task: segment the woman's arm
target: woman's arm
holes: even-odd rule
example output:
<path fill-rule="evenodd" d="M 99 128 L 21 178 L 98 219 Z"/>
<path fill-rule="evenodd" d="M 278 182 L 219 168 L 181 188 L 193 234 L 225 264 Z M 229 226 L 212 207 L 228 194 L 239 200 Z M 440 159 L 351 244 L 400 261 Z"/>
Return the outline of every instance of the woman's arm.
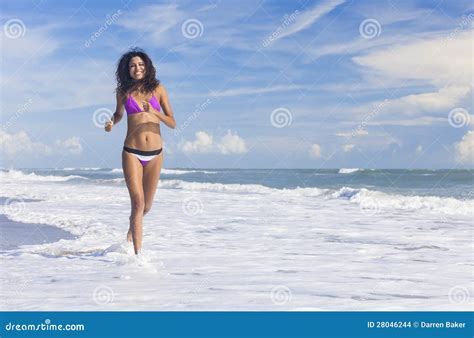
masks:
<path fill-rule="evenodd" d="M 123 97 L 119 92 L 117 92 L 116 97 L 116 109 L 112 117 L 112 120 L 114 124 L 116 124 L 122 119 L 124 110 Z"/>
<path fill-rule="evenodd" d="M 169 127 L 173 129 L 176 128 L 176 121 L 175 121 L 168 97 L 167 92 L 164 86 L 160 84 L 157 88 L 155 92 L 159 95 L 160 101 L 160 105 L 162 109 L 163 113 L 160 112 L 155 109 L 149 104 L 147 106 L 149 107 L 149 111 L 156 115 L 162 121 Z"/>
<path fill-rule="evenodd" d="M 116 124 L 122 119 L 123 113 L 124 108 L 122 95 L 118 92 L 117 91 L 116 98 L 116 109 L 110 121 L 107 122 L 105 126 L 105 130 L 109 132 L 112 130 L 112 126 Z"/>

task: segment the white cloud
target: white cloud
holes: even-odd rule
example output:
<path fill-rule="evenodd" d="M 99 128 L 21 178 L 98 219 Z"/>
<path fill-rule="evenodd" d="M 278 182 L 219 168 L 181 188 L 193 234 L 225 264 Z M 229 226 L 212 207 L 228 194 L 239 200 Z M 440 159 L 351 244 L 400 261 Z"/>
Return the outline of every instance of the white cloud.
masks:
<path fill-rule="evenodd" d="M 368 135 L 368 131 L 364 129 L 360 128 L 358 128 L 352 132 L 339 132 L 335 134 L 336 136 L 349 138 L 351 137 L 360 136 L 364 136 Z"/>
<path fill-rule="evenodd" d="M 356 146 L 353 144 L 346 144 L 344 145 L 343 146 L 343 150 L 344 152 L 348 152 L 352 151 L 352 149 Z"/>
<path fill-rule="evenodd" d="M 369 40 L 359 37 L 351 41 L 339 43 L 333 43 L 326 45 L 309 46 L 305 52 L 305 62 L 312 62 L 320 57 L 328 55 L 341 54 L 355 55 L 362 51 L 366 52 L 368 49 L 384 46 L 390 45 L 399 41 L 399 37 L 386 37 L 383 39 L 373 39 Z"/>
<path fill-rule="evenodd" d="M 402 141 L 396 138 L 392 135 L 386 132 L 378 133 L 371 133 L 364 137 L 351 139 L 351 144 L 345 144 L 350 146 L 348 146 L 345 151 L 349 149 L 351 150 L 356 147 L 364 151 L 382 151 L 390 148 L 394 146 L 402 147 Z M 351 147 L 352 144 L 354 147 Z M 344 144 L 343 149 L 344 151 Z M 348 142 L 348 140 L 345 141 Z"/>
<path fill-rule="evenodd" d="M 140 35 L 146 33 L 147 39 L 150 39 L 155 45 L 166 46 L 172 39 L 169 35 L 169 30 L 185 19 L 185 13 L 177 8 L 177 4 L 160 5 L 162 4 L 155 4 L 141 7 L 132 15 L 119 19 L 117 24 L 131 30 L 137 31 Z M 140 25 L 137 25 L 137 17 L 140 21 Z"/>
<path fill-rule="evenodd" d="M 203 131 L 198 131 L 195 135 L 196 137 L 194 141 L 184 141 L 179 144 L 178 148 L 185 153 L 189 154 L 194 153 L 210 153 L 233 154 L 242 154 L 248 151 L 245 141 L 238 134 L 228 130 L 226 134 L 221 138 L 219 142 L 215 143 L 213 135 L 211 135 Z"/>
<path fill-rule="evenodd" d="M 468 131 L 463 137 L 461 141 L 455 144 L 456 156 L 456 160 L 461 163 L 465 163 L 469 164 L 474 165 L 474 131 Z"/>
<path fill-rule="evenodd" d="M 179 147 L 183 152 L 188 153 L 204 153 L 212 151 L 213 141 L 213 137 L 205 132 L 199 131 L 195 133 L 196 139 L 193 141 L 186 141 L 179 145 Z"/>
<path fill-rule="evenodd" d="M 15 134 L 9 134 L 3 131 L 0 131 L 0 153 L 7 155 L 29 155 L 33 154 L 38 155 L 49 155 L 53 153 L 52 148 L 47 145 L 40 142 L 36 142 L 32 141 L 26 132 L 21 131 Z"/>
<path fill-rule="evenodd" d="M 25 131 L 21 131 L 15 134 L 9 134 L 3 131 L 0 131 L 0 153 L 9 156 L 15 155 L 21 157 L 26 156 L 31 157 L 32 154 L 34 157 L 49 156 L 54 154 L 69 155 L 76 155 L 82 153 L 82 145 L 81 145 L 78 137 L 72 137 L 63 141 L 57 140 L 53 146 L 50 146 L 41 142 L 34 142 Z"/>
<path fill-rule="evenodd" d="M 81 154 L 83 150 L 79 137 L 72 137 L 63 141 L 57 139 L 55 145 L 57 150 L 61 152 L 62 154 L 66 153 L 73 154 Z"/>
<path fill-rule="evenodd" d="M 302 89 L 306 88 L 306 86 L 294 85 L 287 85 L 285 86 L 281 85 L 270 87 L 246 88 L 238 88 L 230 89 L 214 93 L 209 93 L 210 96 L 214 94 L 219 97 L 227 96 L 250 95 L 260 94 L 272 92 L 287 91 Z"/>
<path fill-rule="evenodd" d="M 419 155 L 420 154 L 423 152 L 423 146 L 422 145 L 418 145 L 416 149 L 416 151 Z"/>
<path fill-rule="evenodd" d="M 471 86 L 472 76 L 472 54 L 467 52 L 472 47 L 472 37 L 470 31 L 461 31 L 455 36 L 449 38 L 449 33 L 438 34 L 425 39 L 414 39 L 404 44 L 398 44 L 378 50 L 370 51 L 365 55 L 354 57 L 352 61 L 365 68 L 361 69 L 368 79 L 378 79 L 382 82 L 386 80 L 390 82 L 399 81 L 400 88 L 416 83 L 427 86 L 436 87 L 434 91 L 403 96 L 395 99 L 385 100 L 380 112 L 384 114 L 396 114 L 415 115 L 428 113 L 444 113 L 460 105 L 461 101 L 467 98 L 472 91 Z M 361 110 L 366 110 L 376 102 L 371 104 L 363 106 Z"/>
<path fill-rule="evenodd" d="M 398 126 L 411 126 L 409 127 L 418 126 L 443 125 L 448 125 L 449 121 L 448 117 L 450 112 L 444 111 L 440 113 L 445 117 L 438 117 L 426 116 L 416 117 L 405 119 L 384 119 L 373 121 L 368 120 L 363 122 L 366 126 L 391 126 L 389 125 Z M 469 126 L 474 126 L 474 114 L 466 114 L 466 120 L 469 121 Z M 346 136 L 344 137 L 356 136 L 349 133 L 337 133 L 336 136 Z"/>
<path fill-rule="evenodd" d="M 376 19 L 382 27 L 382 35 L 373 39 L 366 39 L 359 35 L 355 38 L 351 40 L 340 42 L 335 39 L 328 39 L 326 44 L 320 43 L 309 47 L 305 50 L 306 62 L 311 62 L 320 57 L 328 55 L 340 54 L 355 55 L 373 49 L 380 48 L 384 46 L 393 46 L 407 38 L 409 31 L 409 37 L 413 40 L 414 38 L 424 40 L 431 38 L 434 34 L 430 32 L 416 32 L 411 25 L 403 28 L 397 27 L 395 35 L 390 35 L 385 32 L 385 28 L 389 25 L 396 23 L 411 21 L 418 22 L 428 16 L 433 17 L 433 13 L 432 9 L 420 9 L 412 7 L 406 8 L 401 8 L 399 3 L 396 8 L 386 8 L 386 11 L 381 11 L 375 6 L 371 5 L 365 6 L 359 3 L 356 9 L 362 17 L 368 18 L 372 17 Z"/>
<path fill-rule="evenodd" d="M 472 41 L 471 31 L 460 32 L 460 33 L 448 41 L 445 35 L 434 37 L 427 39 L 413 40 L 408 43 L 395 45 L 381 50 L 372 51 L 365 55 L 354 57 L 353 61 L 359 65 L 366 67 L 379 75 L 402 80 L 410 79 L 426 81 L 440 88 L 446 85 L 446 83 L 452 83 L 464 86 L 471 82 L 472 72 L 472 55 L 466 51 L 471 49 Z"/>
<path fill-rule="evenodd" d="M 469 94 L 471 90 L 469 86 L 453 86 L 451 87 L 444 87 L 435 92 L 430 92 L 419 94 L 414 94 L 391 100 L 384 101 L 383 106 L 380 110 L 380 113 L 390 113 L 394 112 L 405 115 L 412 115 L 427 112 L 443 112 L 448 111 L 457 106 L 460 101 Z M 380 101 L 379 104 L 383 104 Z"/>
<path fill-rule="evenodd" d="M 291 35 L 308 28 L 316 22 L 320 18 L 331 11 L 336 7 L 341 4 L 345 2 L 344 0 L 333 0 L 331 1 L 327 1 L 321 4 L 318 4 L 311 8 L 305 11 L 300 13 L 297 17 L 295 22 L 289 25 L 275 40 L 287 36 Z"/>
<path fill-rule="evenodd" d="M 0 29 L 1 53 L 2 61 L 0 64 L 0 71 L 2 74 L 2 91 L 3 97 L 8 97 L 12 99 L 2 101 L 2 114 L 7 114 L 12 113 L 17 110 L 19 105 L 23 105 L 34 98 L 34 105 L 30 107 L 30 110 L 35 110 L 42 104 L 41 95 L 37 94 L 47 92 L 53 104 L 48 106 L 49 109 L 53 108 L 55 99 L 62 96 L 53 94 L 60 92 L 75 81 L 66 81 L 69 85 L 64 87 L 65 81 L 59 81 L 56 87 L 54 82 L 48 83 L 50 79 L 58 67 L 57 63 L 51 61 L 60 44 L 53 34 L 54 28 L 59 29 L 58 24 L 39 26 L 35 26 L 24 23 L 24 26 L 18 25 L 14 28 L 16 33 L 24 32 L 23 36 L 16 38 L 8 38 L 6 34 L 7 29 Z M 41 73 L 41 77 L 36 75 Z"/>
<path fill-rule="evenodd" d="M 436 92 L 432 92 L 414 95 L 409 95 L 404 97 L 399 100 L 402 105 L 407 105 L 407 108 L 412 107 L 417 111 L 421 110 L 430 111 L 438 111 L 455 107 L 459 100 L 466 96 L 470 91 L 470 86 L 460 86 L 458 87 L 444 87 L 440 89 Z"/>
<path fill-rule="evenodd" d="M 16 33 L 24 32 L 24 36 L 17 38 L 8 38 L 8 35 L 5 35 L 7 28 L 0 30 L 0 39 L 2 42 L 2 58 L 5 65 L 9 65 L 14 67 L 6 67 L 1 69 L 7 73 L 14 72 L 23 65 L 23 62 L 39 60 L 53 53 L 60 45 L 59 41 L 53 37 L 52 32 L 53 28 L 60 28 L 53 25 L 35 26 L 27 25 L 23 23 L 24 26 L 16 25 Z"/>
<path fill-rule="evenodd" d="M 2 114 L 10 114 L 18 110 L 18 106 L 24 105 L 31 101 L 28 112 L 34 113 L 47 110 L 70 109 L 92 106 L 90 104 L 106 106 L 107 101 L 112 108 L 114 98 L 113 90 L 116 86 L 113 76 L 112 63 L 104 60 L 96 59 L 92 62 L 74 57 L 70 58 L 56 59 L 52 57 L 44 60 L 42 67 L 38 67 L 34 58 L 18 69 L 14 76 L 10 77 L 8 84 L 2 88 L 4 97 L 12 97 L 16 99 L 2 101 Z M 87 68 L 90 73 L 83 71 Z M 7 67 L 3 66 L 2 71 Z M 57 95 L 58 91 L 62 95 Z"/>
<path fill-rule="evenodd" d="M 310 146 L 309 153 L 310 157 L 314 158 L 318 158 L 321 157 L 321 146 L 318 144 L 314 144 Z"/>
<path fill-rule="evenodd" d="M 238 133 L 233 134 L 230 130 L 228 130 L 226 136 L 222 137 L 221 141 L 217 146 L 219 150 L 222 154 L 229 154 L 233 153 L 238 154 L 242 154 L 248 152 L 245 141 L 240 137 L 236 134 Z"/>
<path fill-rule="evenodd" d="M 388 125 L 411 126 L 423 126 L 435 124 L 435 123 L 440 124 L 444 124 L 448 123 L 447 117 L 439 117 L 423 116 L 423 117 L 407 119 L 405 120 L 402 119 L 398 120 L 390 120 L 370 121 L 365 124 L 370 125 L 376 126 L 381 125 Z"/>

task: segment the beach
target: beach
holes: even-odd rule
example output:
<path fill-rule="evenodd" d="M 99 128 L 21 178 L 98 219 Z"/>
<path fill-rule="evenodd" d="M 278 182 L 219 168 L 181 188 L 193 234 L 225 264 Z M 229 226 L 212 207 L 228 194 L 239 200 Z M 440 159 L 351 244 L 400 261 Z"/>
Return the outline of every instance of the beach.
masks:
<path fill-rule="evenodd" d="M 0 215 L 0 252 L 17 249 L 21 246 L 55 242 L 61 239 L 74 239 L 74 237 L 68 232 L 57 227 L 43 224 L 27 224 L 10 220 L 4 215 Z M 14 206 L 18 201 L 14 200 L 10 201 L 5 198 L 0 198 L 0 203 L 4 205 L 6 204 Z M 32 202 L 37 200 L 23 200 L 22 203 Z M 21 209 L 21 202 L 19 206 Z"/>
<path fill-rule="evenodd" d="M 190 311 L 199 310 L 340 311 L 351 310 L 451 311 L 472 309 L 472 238 L 474 202 L 472 192 L 474 170 L 445 171 L 429 170 L 375 170 L 352 168 L 324 170 L 278 170 L 164 169 L 151 211 L 144 219 L 144 250 L 140 257 L 135 257 L 131 245 L 125 241 L 130 211 L 130 201 L 120 168 L 8 169 L 0 170 L 2 205 L 2 235 L 0 294 L 2 310 L 151 310 Z M 36 231 L 34 238 L 24 243 L 4 238 L 23 238 Z"/>

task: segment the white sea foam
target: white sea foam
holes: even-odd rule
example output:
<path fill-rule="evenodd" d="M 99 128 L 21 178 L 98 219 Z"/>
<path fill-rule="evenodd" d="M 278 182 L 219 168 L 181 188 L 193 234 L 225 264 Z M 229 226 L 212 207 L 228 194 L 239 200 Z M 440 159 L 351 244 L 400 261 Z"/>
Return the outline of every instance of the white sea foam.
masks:
<path fill-rule="evenodd" d="M 215 171 L 202 170 L 198 170 L 178 169 L 167 169 L 163 168 L 161 172 L 164 174 L 175 175 L 179 175 L 192 173 L 196 173 L 213 174 L 218 173 Z"/>
<path fill-rule="evenodd" d="M 170 169 L 162 168 L 160 173 L 167 175 L 180 175 L 192 173 L 199 173 L 212 174 L 217 173 L 216 171 L 200 170 L 195 170 L 175 169 Z M 111 170 L 111 172 L 116 173 L 123 173 L 123 169 L 121 168 L 115 168 Z"/>
<path fill-rule="evenodd" d="M 468 215 L 474 215 L 474 200 L 461 200 L 448 197 L 426 196 L 408 196 L 396 194 L 391 194 L 363 188 L 359 189 L 355 189 L 350 187 L 344 187 L 337 190 L 314 188 L 309 187 L 307 188 L 298 187 L 293 189 L 279 189 L 257 184 L 231 184 L 196 182 L 191 182 L 180 180 L 164 180 L 159 181 L 159 187 L 162 189 L 177 189 L 193 191 L 225 192 L 243 194 L 270 194 L 295 197 L 314 197 L 321 196 L 328 198 L 348 200 L 361 206 L 368 205 L 375 206 L 379 209 L 423 210 L 428 210 L 434 213 Z M 75 175 L 62 176 L 48 175 L 38 175 L 34 173 L 26 174 L 19 170 L 11 169 L 8 172 L 0 171 L 0 179 L 4 181 L 16 181 L 23 182 L 46 181 L 55 182 L 68 181 L 74 179 L 79 179 L 88 180 L 84 177 Z M 96 179 L 94 181 L 100 184 L 111 185 L 124 185 L 124 177 L 109 179 Z"/>
<path fill-rule="evenodd" d="M 54 175 L 38 175 L 34 172 L 27 174 L 19 170 L 11 169 L 7 171 L 0 171 L 0 180 L 15 181 L 49 181 L 53 182 L 66 181 L 73 179 L 87 179 L 86 177 L 75 175 L 62 176 Z"/>
<path fill-rule="evenodd" d="M 362 205 L 376 205 L 380 208 L 388 208 L 410 210 L 426 209 L 435 212 L 449 214 L 474 215 L 474 200 L 460 200 L 446 197 L 426 196 L 408 196 L 392 194 L 369 190 L 364 188 L 360 189 L 354 189 L 347 186 L 335 191 L 330 189 L 310 188 L 279 189 L 253 184 L 231 184 L 188 182 L 180 180 L 164 180 L 160 182 L 160 187 L 166 189 L 180 189 L 196 191 L 206 191 L 261 194 L 280 194 L 286 196 L 299 196 L 303 197 L 314 196 L 324 196 L 337 199 L 346 199 Z"/>
<path fill-rule="evenodd" d="M 471 298 L 457 303 L 448 298 L 453 287 L 463 287 L 472 295 L 471 272 L 472 216 L 463 209 L 473 202 L 446 198 L 395 195 L 372 190 L 346 187 L 337 190 L 312 188 L 278 189 L 258 185 L 199 183 L 177 180 L 161 181 L 156 193 L 152 209 L 144 218 L 144 247 L 141 257 L 135 258 L 131 244 L 125 242 L 130 206 L 128 191 L 124 185 L 84 184 L 73 181 L 59 182 L 34 179 L 18 180 L 18 172 L 2 172 L 2 196 L 16 198 L 34 198 L 41 201 L 23 204 L 22 208 L 4 208 L 3 212 L 11 219 L 28 223 L 43 223 L 57 226 L 76 235 L 76 239 L 21 247 L 13 251 L 1 253 L 2 270 L 7 272 L 0 279 L 0 310 L 295 310 L 308 309 L 331 310 L 470 310 L 474 304 Z M 289 296 L 287 302 L 277 304 L 273 296 L 276 289 Z M 99 291 L 105 292 L 107 302 L 101 304 L 94 295 Z M 368 213 L 364 208 L 375 201 L 376 208 Z M 28 236 L 48 236 L 35 231 L 34 227 Z M 44 294 L 52 288 L 54 292 L 45 299 Z"/>
<path fill-rule="evenodd" d="M 185 181 L 181 180 L 163 180 L 159 182 L 161 188 L 174 189 L 181 189 L 197 191 L 208 191 L 225 192 L 248 193 L 254 193 L 258 194 L 271 193 L 279 190 L 261 185 L 255 184 L 230 184 L 212 183 L 190 182 Z"/>
<path fill-rule="evenodd" d="M 474 200 L 459 200 L 454 198 L 431 196 L 408 196 L 392 194 L 388 194 L 383 192 L 369 190 L 364 188 L 360 189 L 355 189 L 348 187 L 344 187 L 330 194 L 332 198 L 341 199 L 345 199 L 363 206 L 367 206 L 378 209 L 427 210 L 437 213 L 453 215 L 474 215 Z"/>
<path fill-rule="evenodd" d="M 60 170 L 71 171 L 75 170 L 94 171 L 100 170 L 103 168 L 93 167 L 76 167 L 78 168 L 70 167 L 65 167 L 67 168 L 63 168 Z"/>
<path fill-rule="evenodd" d="M 111 183 L 115 185 L 120 184 L 125 184 L 125 179 L 123 178 L 116 178 L 112 179 L 99 179 L 95 180 L 99 183 L 104 184 L 109 184 Z"/>
<path fill-rule="evenodd" d="M 356 172 L 361 170 L 363 169 L 355 168 L 341 168 L 338 173 L 341 174 L 348 174 Z"/>

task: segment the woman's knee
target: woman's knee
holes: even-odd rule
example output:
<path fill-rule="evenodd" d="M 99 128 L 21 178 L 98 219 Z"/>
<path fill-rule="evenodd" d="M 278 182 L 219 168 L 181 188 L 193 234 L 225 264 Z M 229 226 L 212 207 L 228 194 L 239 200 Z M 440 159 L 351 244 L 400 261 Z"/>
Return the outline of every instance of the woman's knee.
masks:
<path fill-rule="evenodd" d="M 144 215 L 148 213 L 150 210 L 152 206 L 152 204 L 150 203 L 145 203 L 144 208 Z"/>
<path fill-rule="evenodd" d="M 145 209 L 145 204 L 144 199 L 140 197 L 137 197 L 132 199 L 132 212 L 137 213 L 143 213 Z"/>

